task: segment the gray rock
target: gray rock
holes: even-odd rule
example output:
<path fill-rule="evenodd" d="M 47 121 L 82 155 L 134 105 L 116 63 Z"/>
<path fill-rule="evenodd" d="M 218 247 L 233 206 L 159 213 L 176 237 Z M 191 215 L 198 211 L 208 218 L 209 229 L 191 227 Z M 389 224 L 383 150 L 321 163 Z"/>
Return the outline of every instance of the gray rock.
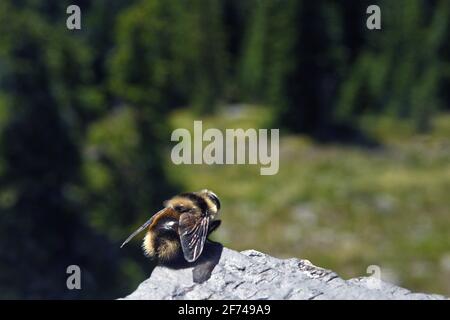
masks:
<path fill-rule="evenodd" d="M 408 290 L 371 277 L 364 277 L 344 280 L 332 271 L 312 265 L 308 260 L 290 259 L 278 259 L 254 250 L 239 252 L 224 248 L 219 262 L 215 267 L 209 280 L 200 284 L 194 283 L 192 279 L 192 268 L 175 270 L 162 267 L 155 268 L 150 278 L 141 283 L 135 291 L 123 299 L 250 299 L 384 299 L 447 299 L 443 296 L 433 294 L 413 293 Z"/>

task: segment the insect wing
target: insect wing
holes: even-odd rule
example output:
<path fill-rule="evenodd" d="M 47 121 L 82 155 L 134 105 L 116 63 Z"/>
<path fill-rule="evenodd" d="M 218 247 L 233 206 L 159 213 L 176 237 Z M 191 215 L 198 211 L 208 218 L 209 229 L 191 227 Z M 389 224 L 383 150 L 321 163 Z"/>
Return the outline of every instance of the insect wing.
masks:
<path fill-rule="evenodd" d="M 141 232 L 155 221 L 160 215 L 167 211 L 167 208 L 164 208 L 155 214 L 140 227 L 135 231 L 124 241 L 120 247 L 121 248 L 126 244 L 133 238 L 138 234 Z"/>
<path fill-rule="evenodd" d="M 185 258 L 188 262 L 192 262 L 198 259 L 203 250 L 204 245 L 208 234 L 208 229 L 210 220 L 209 216 L 199 218 L 189 213 L 185 213 L 180 216 L 179 225 L 179 229 L 181 244 L 183 252 Z"/>

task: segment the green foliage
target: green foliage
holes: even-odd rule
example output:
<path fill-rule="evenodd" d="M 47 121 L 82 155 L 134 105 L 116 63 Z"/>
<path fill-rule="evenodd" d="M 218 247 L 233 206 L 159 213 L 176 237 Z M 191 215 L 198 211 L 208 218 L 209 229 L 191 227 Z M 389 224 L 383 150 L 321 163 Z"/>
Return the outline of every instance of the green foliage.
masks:
<path fill-rule="evenodd" d="M 322 130 L 327 128 L 332 121 L 333 96 L 343 63 L 341 51 L 341 22 L 337 5 L 323 1 L 316 3 L 293 1 L 260 1 L 255 9 L 247 35 L 247 46 L 243 54 L 242 79 L 243 85 L 247 88 L 247 92 L 257 100 L 269 103 L 278 109 L 277 123 L 286 128 L 310 133 L 316 135 Z"/>
<path fill-rule="evenodd" d="M 117 32 L 117 39 L 118 47 L 112 58 L 111 67 L 111 85 L 114 91 L 128 101 L 137 105 L 151 105 L 161 113 L 173 104 L 160 105 L 163 99 L 167 94 L 174 99 L 180 95 L 180 89 L 173 80 L 179 78 L 183 73 L 183 63 L 179 60 L 180 52 L 177 44 L 181 41 L 175 22 L 180 16 L 182 11 L 180 5 L 169 1 L 167 6 L 163 1 L 144 1 L 122 13 L 118 23 Z"/>
<path fill-rule="evenodd" d="M 278 109 L 278 123 L 288 129 L 308 133 L 319 138 L 330 133 L 336 137 L 340 134 L 332 128 L 342 123 L 357 125 L 360 116 L 369 113 L 388 113 L 395 117 L 413 118 L 418 130 L 429 130 L 431 114 L 442 108 L 443 98 L 439 93 L 443 75 L 440 71 L 448 62 L 448 57 L 442 51 L 448 32 L 449 7 L 447 1 L 438 1 L 435 7 L 422 0 L 406 1 L 387 1 L 378 3 L 382 8 L 382 31 L 362 31 L 365 26 L 365 10 L 370 3 L 364 1 L 335 3 L 324 1 L 314 3 L 299 1 L 258 1 L 247 29 L 240 79 L 248 101 L 269 103 Z M 347 19 L 358 22 L 350 23 Z"/>
<path fill-rule="evenodd" d="M 352 146 L 343 147 L 335 144 L 321 145 L 304 135 L 282 135 L 280 142 L 280 172 L 273 176 L 259 176 L 259 165 L 218 166 L 176 166 L 167 160 L 168 171 L 187 191 L 207 187 L 220 194 L 223 209 L 221 218 L 224 223 L 214 235 L 215 240 L 237 250 L 257 249 L 283 258 L 298 257 L 310 260 L 315 264 L 332 269 L 345 278 L 364 276 L 369 265 L 375 264 L 381 266 L 382 278 L 418 292 L 449 294 L 450 284 L 448 258 L 450 220 L 448 192 L 450 185 L 450 151 L 449 147 L 450 117 L 448 113 L 433 117 L 433 130 L 426 134 L 418 134 L 412 121 L 399 120 L 388 116 L 367 116 L 361 121 L 371 134 L 384 144 L 382 148 L 369 149 Z M 224 113 L 202 119 L 204 128 L 249 128 L 263 126 L 266 121 L 257 110 L 266 110 L 261 106 L 245 106 L 239 117 Z M 171 123 L 174 128 L 182 126 L 190 129 L 192 115 L 187 109 L 173 114 Z"/>
<path fill-rule="evenodd" d="M 136 185 L 141 195 L 140 199 L 119 197 L 104 210 L 103 193 L 98 197 L 98 190 L 117 196 L 126 184 L 120 182 L 120 177 L 113 180 L 114 185 L 107 185 L 118 169 L 123 170 L 123 159 L 114 141 L 105 136 L 108 131 L 97 133 L 95 128 L 101 126 L 104 117 L 108 117 L 106 102 L 108 97 L 104 76 L 101 84 L 93 67 L 92 49 L 83 36 L 72 36 L 61 28 L 55 28 L 51 20 L 39 12 L 42 3 L 35 2 L 37 7 L 18 8 L 2 1 L 0 52 L 2 64 L 6 67 L 1 70 L 1 103 L 3 108 L 1 115 L 1 208 L 0 225 L 3 237 L 0 248 L 2 255 L 1 274 L 2 298 L 63 298 L 116 297 L 128 291 L 140 280 L 144 266 L 143 261 L 135 258 L 140 253 L 119 254 L 117 239 L 125 236 L 133 217 L 161 203 L 162 199 L 158 194 L 168 194 L 155 154 L 158 144 L 155 138 L 152 122 L 133 121 L 142 125 L 138 133 L 124 127 L 116 143 L 135 150 L 135 166 L 131 169 L 140 172 L 128 179 L 140 178 Z M 69 291 L 66 287 L 66 269 L 71 263 L 81 266 L 83 291 Z M 99 149 L 99 158 L 88 157 L 92 130 L 93 148 Z M 138 134 L 140 144 L 133 143 Z M 135 201 L 140 201 L 140 206 L 133 206 Z M 110 226 L 122 226 L 119 230 Z M 90 185 L 95 178 L 96 185 Z M 135 270 L 132 274 L 127 268 Z"/>
<path fill-rule="evenodd" d="M 349 72 L 348 80 L 343 82 L 342 89 L 336 112 L 339 118 L 355 119 L 362 114 L 370 113 L 375 114 L 387 113 L 395 117 L 404 117 L 413 119 L 418 130 L 422 131 L 430 129 L 431 116 L 442 107 L 443 101 L 438 92 L 440 87 L 442 74 L 440 70 L 448 63 L 446 56 L 441 53 L 440 49 L 448 36 L 448 25 L 449 7 L 447 1 L 440 1 L 437 5 L 436 10 L 428 11 L 429 3 L 418 0 L 404 2 L 400 1 L 395 2 L 387 1 L 381 3 L 383 9 L 383 31 L 368 36 L 367 43 Z"/>
<path fill-rule="evenodd" d="M 111 85 L 115 93 L 123 97 L 127 101 L 137 105 L 152 105 L 152 109 L 161 112 L 166 112 L 172 108 L 192 102 L 200 111 L 205 111 L 211 108 L 217 101 L 223 84 L 226 65 L 220 12 L 221 6 L 219 1 L 193 1 L 189 2 L 152 0 L 141 2 L 121 15 L 117 28 L 117 40 L 118 46 L 115 53 L 111 59 Z"/>
<path fill-rule="evenodd" d="M 67 95 L 68 86 L 81 82 L 69 65 L 59 66 L 54 64 L 55 60 L 64 64 L 65 54 L 71 52 L 67 42 L 54 43 L 60 35 L 52 32 L 51 26 L 38 15 L 3 4 L 7 10 L 2 18 L 1 34 L 6 35 L 0 40 L 2 60 L 8 67 L 2 76 L 2 93 L 6 98 L 9 120 L 3 125 L 0 144 L 4 172 L 1 185 L 3 198 L 10 199 L 2 202 L 1 229 L 2 238 L 0 249 L 3 262 L 1 268 L 2 298 L 40 298 L 77 297 L 79 293 L 68 291 L 65 287 L 65 269 L 72 264 L 79 264 L 87 275 L 84 283 L 88 290 L 85 297 L 94 296 L 107 296 L 109 292 L 119 292 L 124 289 L 118 281 L 118 271 L 114 264 L 116 260 L 109 242 L 90 228 L 82 212 L 83 206 L 73 201 L 66 192 L 77 180 L 80 158 L 76 142 L 63 116 L 70 104 L 76 100 Z M 112 266 L 103 272 L 99 272 L 105 264 Z M 20 40 L 10 36 L 21 33 Z M 97 252 L 106 252 L 105 256 L 98 256 Z"/>
<path fill-rule="evenodd" d="M 0 11 L 0 298 L 106 298 L 124 295 L 148 275 L 152 267 L 135 245 L 119 252 L 118 243 L 160 206 L 162 201 L 177 191 L 210 188 L 218 192 L 227 204 L 227 222 L 219 237 L 235 248 L 253 247 L 288 255 L 304 253 L 319 262 L 351 272 L 373 258 L 383 258 L 398 269 L 395 254 L 405 252 L 407 262 L 415 264 L 414 253 L 437 263 L 444 249 L 448 224 L 446 213 L 448 117 L 435 117 L 436 113 L 449 108 L 450 58 L 448 41 L 450 8 L 448 0 L 425 0 L 377 1 L 382 9 L 382 31 L 369 31 L 365 28 L 366 8 L 372 1 L 240 0 L 155 0 L 75 1 L 82 9 L 82 30 L 70 31 L 65 28 L 66 8 L 73 1 L 1 0 Z M 184 168 L 172 166 L 167 158 L 171 128 L 190 127 L 197 118 L 219 128 L 281 127 L 283 145 L 281 174 L 263 181 L 253 166 L 237 166 Z M 380 233 L 401 234 L 401 227 L 410 217 L 417 228 L 423 211 L 429 211 L 436 236 L 413 240 L 414 233 L 398 238 L 390 237 L 394 245 L 380 257 L 374 247 Z M 319 229 L 299 229 L 312 243 L 302 248 L 291 216 L 278 213 L 291 211 L 300 202 L 310 203 L 318 216 Z M 368 151 L 316 145 L 306 136 L 287 136 L 286 132 L 303 133 L 318 140 L 361 142 L 367 133 L 391 150 L 375 157 Z M 65 286 L 65 268 L 72 263 L 82 266 L 83 291 L 68 291 Z M 392 224 L 370 204 L 387 193 L 397 200 Z M 343 253 L 341 258 L 327 252 L 320 244 L 330 233 L 329 219 L 340 231 L 336 249 Z M 413 277 L 401 279 L 422 289 L 428 281 L 434 286 L 437 278 Z M 430 143 L 422 143 L 417 132 L 429 134 Z M 232 241 L 234 234 L 242 234 L 239 244 Z M 353 231 L 360 244 L 348 240 Z M 300 211 L 300 219 L 315 219 Z M 445 284 L 437 290 L 449 290 Z M 251 102 L 252 108 L 242 107 Z M 366 241 L 373 246 L 360 245 Z"/>

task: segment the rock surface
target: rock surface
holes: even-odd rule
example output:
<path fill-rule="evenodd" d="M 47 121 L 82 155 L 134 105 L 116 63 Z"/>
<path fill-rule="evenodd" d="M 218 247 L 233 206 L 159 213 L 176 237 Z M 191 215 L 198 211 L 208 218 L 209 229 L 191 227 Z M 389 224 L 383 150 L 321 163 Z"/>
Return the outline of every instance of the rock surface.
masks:
<path fill-rule="evenodd" d="M 447 299 L 442 296 L 434 294 L 413 293 L 406 289 L 378 280 L 373 277 L 364 277 L 344 280 L 332 271 L 314 266 L 308 260 L 290 259 L 278 259 L 254 250 L 238 252 L 223 247 L 222 254 L 218 263 L 213 270 L 211 278 L 202 284 L 197 284 L 192 281 L 192 268 L 175 270 L 162 267 L 155 268 L 150 278 L 141 283 L 136 291 L 123 299 L 271 299 L 417 299 Z"/>

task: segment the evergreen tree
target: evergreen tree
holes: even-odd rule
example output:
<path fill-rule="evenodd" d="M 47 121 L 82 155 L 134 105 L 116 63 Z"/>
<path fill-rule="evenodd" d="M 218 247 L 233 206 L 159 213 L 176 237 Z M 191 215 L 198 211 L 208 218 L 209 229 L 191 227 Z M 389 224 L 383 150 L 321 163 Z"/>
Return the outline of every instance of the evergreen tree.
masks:
<path fill-rule="evenodd" d="M 437 7 L 429 8 L 426 2 L 419 0 L 402 2 L 384 1 L 380 5 L 383 9 L 383 28 L 381 32 L 368 33 L 365 46 L 352 66 L 343 85 L 337 110 L 338 117 L 353 119 L 364 113 L 381 114 L 389 114 L 393 116 L 413 119 L 417 129 L 424 130 L 429 129 L 431 116 L 440 108 L 442 101 L 439 97 L 440 70 L 443 65 L 443 59 L 438 56 L 448 32 L 448 4 L 444 1 L 440 1 Z"/>
<path fill-rule="evenodd" d="M 277 109 L 278 124 L 291 130 L 311 134 L 317 137 L 324 136 L 333 123 L 333 100 L 341 74 L 342 55 L 339 45 L 341 41 L 341 23 L 338 8 L 331 2 L 281 1 L 260 1 L 255 10 L 247 37 L 247 46 L 244 53 L 242 71 L 242 80 L 250 95 L 258 99 L 269 103 Z"/>
<path fill-rule="evenodd" d="M 1 28 L 0 54 L 3 65 L 8 67 L 2 71 L 1 91 L 6 98 L 9 119 L 2 129 L 0 145 L 4 171 L 1 182 L 1 192 L 9 194 L 10 200 L 2 204 L 0 253 L 1 257 L 1 294 L 3 298 L 37 298 L 112 297 L 124 289 L 119 281 L 119 272 L 116 253 L 107 239 L 98 234 L 89 226 L 82 205 L 70 197 L 69 191 L 79 178 L 80 158 L 77 144 L 65 118 L 65 108 L 58 105 L 60 98 L 55 86 L 53 58 L 60 53 L 52 44 L 52 28 L 40 15 L 16 8 L 3 1 L 0 20 Z M 69 291 L 66 286 L 66 267 L 74 264 L 80 266 L 82 273 L 82 290 Z M 20 40 L 15 36 L 20 33 Z"/>

